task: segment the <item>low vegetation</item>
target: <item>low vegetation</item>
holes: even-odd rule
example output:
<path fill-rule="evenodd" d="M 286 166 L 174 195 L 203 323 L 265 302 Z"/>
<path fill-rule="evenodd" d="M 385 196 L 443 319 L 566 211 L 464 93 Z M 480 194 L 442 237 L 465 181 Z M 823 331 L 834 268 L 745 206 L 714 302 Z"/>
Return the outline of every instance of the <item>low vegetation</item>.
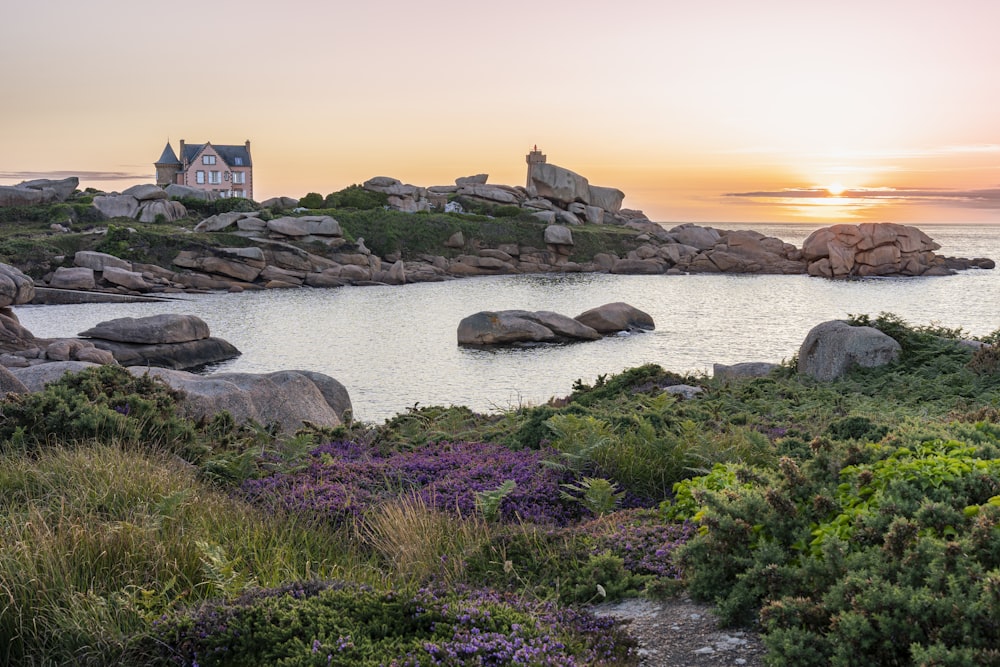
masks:
<path fill-rule="evenodd" d="M 979 665 L 1000 663 L 1000 375 L 993 348 L 974 351 L 955 342 L 961 331 L 913 326 L 884 314 L 854 318 L 894 336 L 904 348 L 900 361 L 822 384 L 796 374 L 791 363 L 766 377 L 725 383 L 702 377 L 680 377 L 651 364 L 574 388 L 566 398 L 486 416 L 462 408 L 416 407 L 380 425 L 356 423 L 330 431 L 307 430 L 279 441 L 265 425 L 237 425 L 225 415 L 201 424 L 181 418 L 168 388 L 110 367 L 93 370 L 0 405 L 0 664 L 244 665 L 637 664 L 636 646 L 623 629 L 586 611 L 589 603 L 631 596 L 668 596 L 680 590 L 715 603 L 725 623 L 755 626 L 763 635 L 772 665 L 882 665 Z M 686 401 L 662 390 L 681 382 L 704 386 L 703 396 Z"/>

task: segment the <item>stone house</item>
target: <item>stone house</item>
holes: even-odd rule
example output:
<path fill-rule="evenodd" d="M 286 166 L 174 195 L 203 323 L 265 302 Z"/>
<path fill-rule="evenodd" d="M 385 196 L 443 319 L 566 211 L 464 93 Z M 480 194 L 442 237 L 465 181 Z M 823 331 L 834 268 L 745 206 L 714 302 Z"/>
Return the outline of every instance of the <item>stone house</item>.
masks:
<path fill-rule="evenodd" d="M 202 144 L 188 144 L 182 139 L 179 144 L 179 158 L 168 141 L 159 159 L 154 163 L 157 185 L 164 187 L 172 183 L 217 193 L 222 197 L 236 197 L 253 198 L 252 164 L 249 139 L 242 145 L 214 145 L 209 142 Z"/>

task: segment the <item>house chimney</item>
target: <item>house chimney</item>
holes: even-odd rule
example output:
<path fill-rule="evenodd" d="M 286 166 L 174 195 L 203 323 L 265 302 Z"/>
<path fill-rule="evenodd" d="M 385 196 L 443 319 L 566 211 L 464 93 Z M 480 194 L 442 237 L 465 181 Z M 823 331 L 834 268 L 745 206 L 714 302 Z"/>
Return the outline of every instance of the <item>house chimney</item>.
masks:
<path fill-rule="evenodd" d="M 182 164 L 186 165 L 185 152 L 185 140 L 181 139 L 179 142 L 179 158 Z"/>

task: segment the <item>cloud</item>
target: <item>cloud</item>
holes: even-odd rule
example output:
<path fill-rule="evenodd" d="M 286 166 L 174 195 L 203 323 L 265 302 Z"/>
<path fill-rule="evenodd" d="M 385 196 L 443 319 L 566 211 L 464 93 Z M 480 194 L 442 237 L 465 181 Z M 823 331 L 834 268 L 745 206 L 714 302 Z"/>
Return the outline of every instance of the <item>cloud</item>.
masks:
<path fill-rule="evenodd" d="M 929 204 L 989 209 L 1000 208 L 1000 187 L 995 188 L 960 190 L 941 188 L 866 188 L 848 189 L 836 196 L 823 188 L 789 188 L 780 190 L 727 193 L 723 196 L 752 199 L 843 199 L 845 204 L 854 201 L 906 204 Z"/>
<path fill-rule="evenodd" d="M 813 159 L 859 160 L 918 159 L 955 155 L 1000 154 L 1000 144 L 984 143 L 924 147 L 920 148 L 888 149 L 869 150 L 865 149 L 851 149 L 832 152 L 822 151 L 804 151 L 773 146 L 748 146 L 715 151 L 716 154 L 729 155 L 762 155 L 803 157 Z"/>
<path fill-rule="evenodd" d="M 154 176 L 150 173 L 140 173 L 97 171 L 14 171 L 10 172 L 0 172 L 0 179 L 9 180 L 60 179 L 76 176 L 82 181 L 117 181 L 143 179 L 150 179 Z"/>

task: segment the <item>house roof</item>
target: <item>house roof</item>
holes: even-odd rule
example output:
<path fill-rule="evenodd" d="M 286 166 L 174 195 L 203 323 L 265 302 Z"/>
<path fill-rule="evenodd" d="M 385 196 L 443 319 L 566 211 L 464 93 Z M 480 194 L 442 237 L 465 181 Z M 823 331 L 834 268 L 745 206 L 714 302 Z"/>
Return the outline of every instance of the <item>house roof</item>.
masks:
<path fill-rule="evenodd" d="M 155 164 L 181 164 L 180 160 L 177 157 L 168 141 L 159 159 Z"/>
<path fill-rule="evenodd" d="M 231 167 L 236 166 L 252 166 L 251 161 L 250 154 L 245 145 L 221 145 L 211 144 L 212 147 L 219 155 L 226 164 Z M 192 163 L 198 155 L 204 148 L 207 144 L 185 144 L 182 157 L 185 163 Z"/>

